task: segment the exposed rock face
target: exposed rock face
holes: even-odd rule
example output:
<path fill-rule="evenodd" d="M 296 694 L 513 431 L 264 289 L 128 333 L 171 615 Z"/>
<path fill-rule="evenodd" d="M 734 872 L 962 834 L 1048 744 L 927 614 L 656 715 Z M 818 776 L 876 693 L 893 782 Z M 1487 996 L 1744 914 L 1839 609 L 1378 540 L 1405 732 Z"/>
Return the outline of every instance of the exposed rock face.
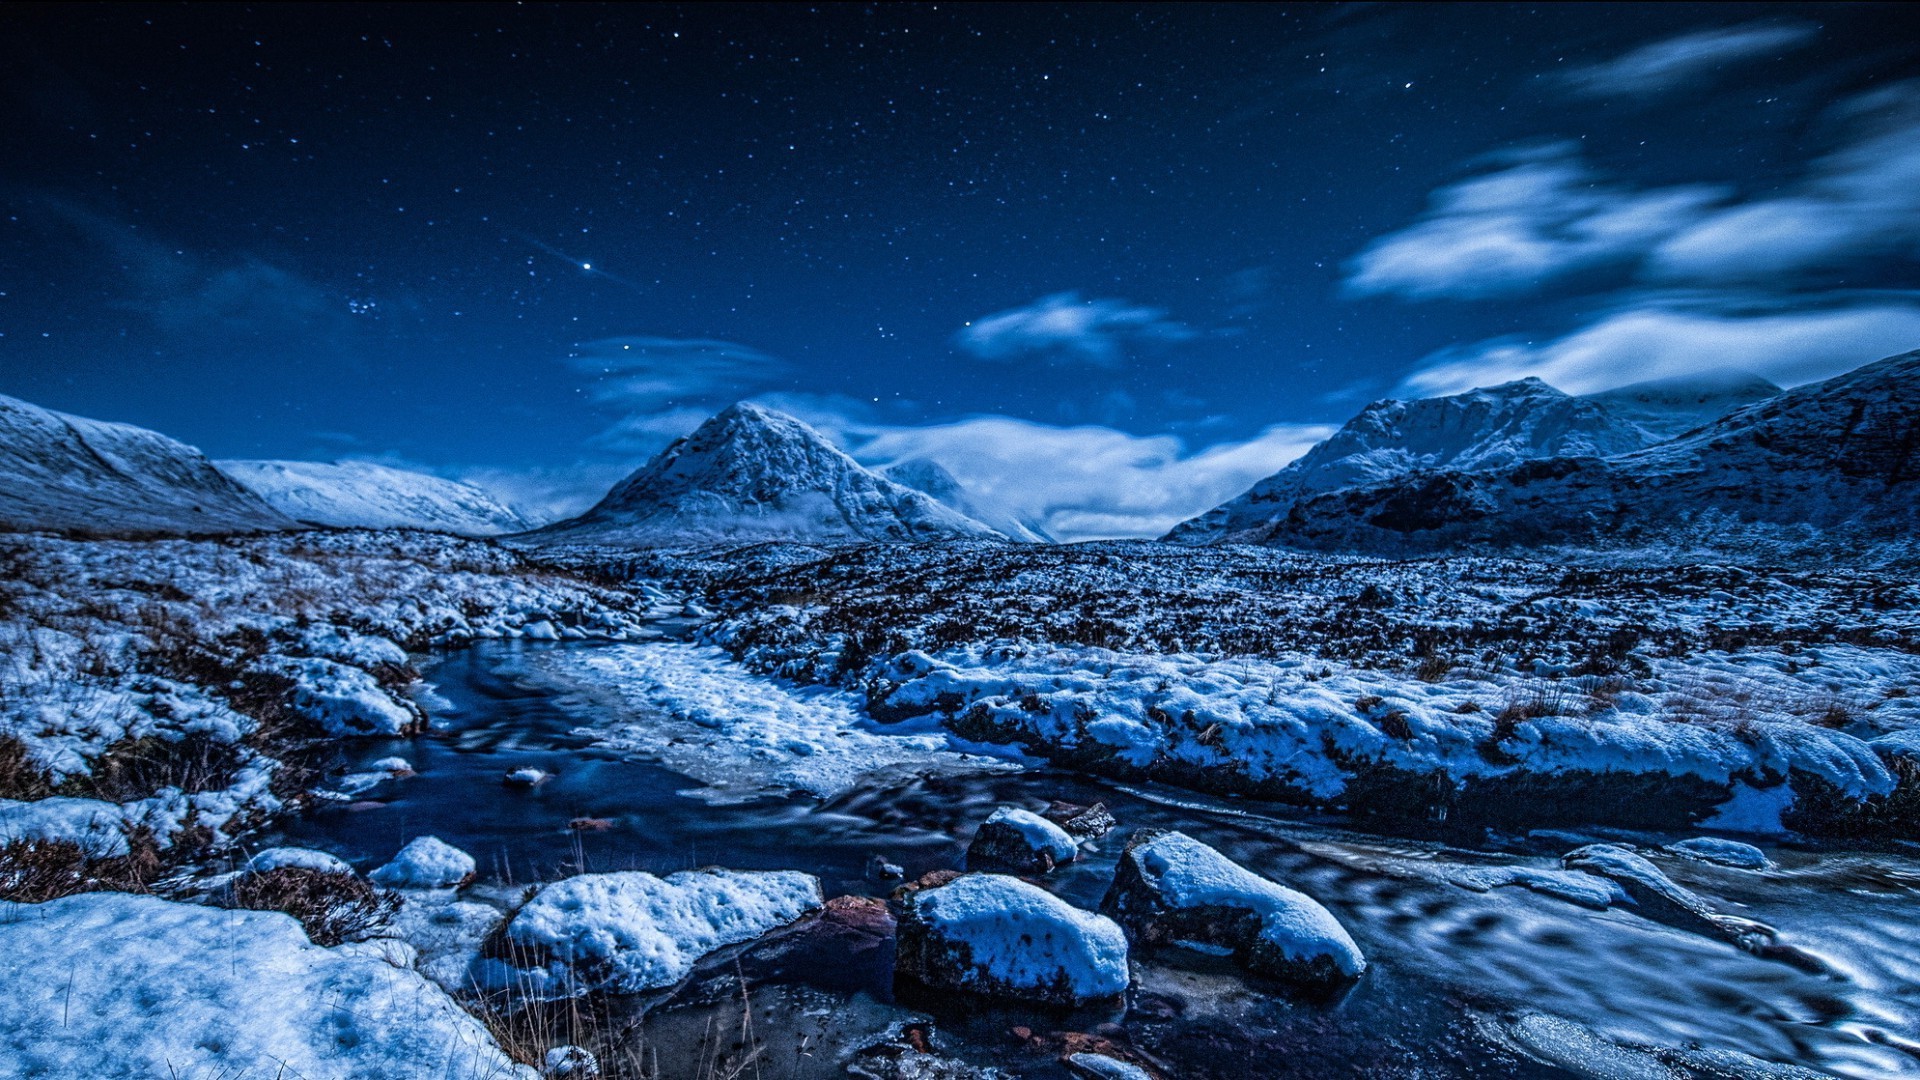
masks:
<path fill-rule="evenodd" d="M 1117 821 L 1101 802 L 1085 806 L 1054 800 L 1042 816 L 1059 826 L 1077 841 L 1082 843 L 1103 838 L 1117 825 Z"/>
<path fill-rule="evenodd" d="M 1257 539 L 1259 531 L 1286 517 L 1294 503 L 1327 492 L 1379 483 L 1420 470 L 1496 468 L 1534 459 L 1572 455 L 1604 456 L 1638 449 L 1652 441 L 1645 432 L 1591 401 L 1567 395 L 1535 378 L 1446 397 L 1411 401 L 1383 400 L 1369 405 L 1331 437 L 1235 499 L 1172 529 L 1164 540 L 1198 544 Z"/>
<path fill-rule="evenodd" d="M 902 890 L 896 905 L 898 920 L 897 972 L 929 987 L 1064 1006 L 1075 1006 L 1120 995 L 1129 983 L 1127 938 L 1118 925 L 1102 916 L 1078 909 L 1040 889 L 1015 878 L 988 874 L 965 874 L 928 884 L 932 876 Z"/>
<path fill-rule="evenodd" d="M 527 535 L 540 542 L 575 542 L 638 547 L 676 546 L 783 539 L 821 542 L 938 540 L 959 538 L 1004 539 L 998 532 L 938 502 L 933 497 L 873 474 L 799 420 L 750 403 L 739 403 L 716 415 L 619 484 L 600 503 L 582 515 Z"/>
<path fill-rule="evenodd" d="M 260 460 L 222 460 L 216 466 L 289 517 L 305 523 L 340 528 L 412 528 L 470 536 L 488 536 L 522 531 L 530 526 L 517 512 L 478 487 L 430 475 L 365 462 L 345 461 L 336 463 Z"/>
<path fill-rule="evenodd" d="M 1101 909 L 1121 922 L 1135 941 L 1151 945 L 1190 942 L 1231 950 L 1236 961 L 1256 973 L 1310 987 L 1336 987 L 1363 974 L 1367 964 L 1357 945 L 1331 912 L 1310 897 L 1252 873 L 1215 850 L 1179 832 L 1142 832 L 1130 843 L 1117 868 L 1115 879 Z"/>
<path fill-rule="evenodd" d="M 221 472 L 196 449 L 161 434 L 141 428 L 66 415 L 0 395 L 0 528 L 19 530 L 76 530 L 111 535 L 151 533 L 197 535 L 289 529 L 297 523 Z"/>
<path fill-rule="evenodd" d="M 928 458 L 915 458 L 889 465 L 882 471 L 885 478 L 927 494 L 959 513 L 987 525 L 1013 540 L 1032 543 L 1053 543 L 1053 539 L 1038 523 L 1020 517 L 1002 507 L 994 505 L 969 490 L 942 465 Z"/>
<path fill-rule="evenodd" d="M 1386 482 L 1303 498 L 1263 536 L 1266 543 L 1301 548 L 1415 555 L 1465 547 L 1601 546 L 1722 540 L 1737 530 L 1758 530 L 1758 535 L 1909 540 L 1920 523 L 1920 351 L 1883 360 L 1821 383 L 1796 388 L 1733 412 L 1682 438 L 1614 457 L 1564 456 L 1493 468 L 1428 470 Z"/>
<path fill-rule="evenodd" d="M 1000 807 L 979 828 L 968 848 L 967 857 L 969 867 L 988 869 L 1004 869 L 1019 873 L 1042 874 L 1052 871 L 1058 865 L 1073 861 L 1077 854 L 1077 841 L 1060 826 L 1042 816 L 1014 807 Z"/>

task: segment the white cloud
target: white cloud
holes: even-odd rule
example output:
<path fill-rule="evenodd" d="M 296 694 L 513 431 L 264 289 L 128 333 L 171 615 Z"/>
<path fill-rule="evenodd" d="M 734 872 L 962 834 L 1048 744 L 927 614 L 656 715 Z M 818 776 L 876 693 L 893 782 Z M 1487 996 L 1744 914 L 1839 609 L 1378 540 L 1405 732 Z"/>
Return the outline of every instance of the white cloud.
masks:
<path fill-rule="evenodd" d="M 1174 524 L 1223 502 L 1275 471 L 1333 432 L 1329 426 L 1284 424 L 1271 427 L 1249 441 L 1222 444 L 1190 453 L 1181 439 L 1170 435 L 1138 436 L 1102 426 L 1054 427 L 1002 416 L 983 416 L 942 425 L 869 429 L 855 456 L 876 465 L 925 456 L 939 462 L 971 491 L 1016 516 L 1035 521 L 1055 537 L 1065 541 L 1161 535 Z"/>
<path fill-rule="evenodd" d="M 1162 309 L 1132 305 L 1117 299 L 1083 299 L 1075 292 L 1050 295 L 1026 306 L 999 312 L 971 321 L 954 336 L 960 348 L 983 360 L 1009 361 L 1032 358 L 1113 367 L 1123 364 L 1131 350 L 1153 343 L 1174 343 L 1195 339 L 1200 332 L 1168 318 Z"/>
<path fill-rule="evenodd" d="M 1920 347 L 1920 300 L 1903 302 L 1888 301 L 1835 309 L 1753 313 L 1715 311 L 1659 302 L 1618 311 L 1563 337 L 1543 343 L 1492 341 L 1437 354 L 1403 382 L 1397 393 L 1410 396 L 1443 395 L 1534 375 L 1571 394 L 1590 393 L 1645 380 L 1723 370 L 1752 372 L 1788 386 L 1830 377 L 1872 361 Z"/>
<path fill-rule="evenodd" d="M 1707 216 L 1667 239 L 1651 255 L 1650 270 L 1656 277 L 1682 281 L 1752 281 L 1842 265 L 1875 256 L 1920 257 L 1920 86 L 1905 83 L 1855 101 L 1851 111 L 1860 127 L 1851 143 L 1812 164 L 1804 180 L 1781 196 L 1744 203 Z"/>
<path fill-rule="evenodd" d="M 590 378 L 589 395 L 594 402 L 620 410 L 623 415 L 591 440 L 596 447 L 623 454 L 649 454 L 691 431 L 712 412 L 763 389 L 788 375 L 786 362 L 745 345 L 718 340 L 626 335 L 579 344 L 567 363 Z"/>
<path fill-rule="evenodd" d="M 1611 60 L 1578 68 L 1561 75 L 1561 80 L 1577 93 L 1591 97 L 1649 96 L 1667 93 L 1713 76 L 1729 65 L 1781 54 L 1809 43 L 1817 33 L 1817 27 L 1802 23 L 1752 23 L 1686 34 L 1642 46 Z"/>
<path fill-rule="evenodd" d="M 1633 261 L 1704 214 L 1726 192 L 1711 187 L 1679 187 L 1637 192 L 1607 187 L 1563 145 L 1514 156 L 1504 168 L 1435 192 L 1429 212 L 1413 226 L 1375 241 L 1354 259 L 1347 285 L 1359 294 L 1397 294 L 1417 298 L 1477 298 L 1530 291 L 1554 279 L 1596 266 Z"/>

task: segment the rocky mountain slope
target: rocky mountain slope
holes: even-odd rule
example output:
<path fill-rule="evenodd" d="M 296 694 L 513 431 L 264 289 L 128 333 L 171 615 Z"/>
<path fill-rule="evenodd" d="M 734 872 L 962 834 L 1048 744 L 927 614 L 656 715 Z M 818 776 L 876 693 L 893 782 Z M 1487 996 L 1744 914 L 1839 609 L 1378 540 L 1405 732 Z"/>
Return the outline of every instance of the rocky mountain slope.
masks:
<path fill-rule="evenodd" d="M 1283 546 L 1388 553 L 1421 553 L 1468 546 L 1617 545 L 1671 541 L 1684 532 L 1697 541 L 1739 543 L 1742 535 L 1801 539 L 1817 548 L 1834 536 L 1909 540 L 1920 519 L 1920 350 L 1886 359 L 1820 383 L 1795 388 L 1737 410 L 1688 435 L 1635 452 L 1608 456 L 1564 456 L 1479 469 L 1433 468 L 1369 486 L 1307 497 L 1295 503 L 1286 518 L 1264 532 L 1263 541 Z"/>
<path fill-rule="evenodd" d="M 968 489 L 943 466 L 930 458 L 913 458 L 887 466 L 882 473 L 885 478 L 927 494 L 959 513 L 987 525 L 1011 539 L 1022 542 L 1050 543 L 1055 541 L 1037 523 L 1023 519 L 1002 507 L 991 505 Z"/>
<path fill-rule="evenodd" d="M 688 437 L 681 438 L 617 486 L 600 503 L 578 517 L 526 534 L 530 540 L 640 547 L 666 547 L 770 539 L 817 541 L 899 541 L 1000 537 L 997 532 L 926 495 L 868 471 L 805 424 L 789 416 L 751 403 L 739 403 L 710 418 Z"/>
<path fill-rule="evenodd" d="M 425 474 L 365 462 L 345 461 L 339 463 L 237 460 L 216 462 L 218 467 L 286 515 L 302 522 L 331 527 L 386 528 L 414 528 L 471 536 L 486 536 L 523 531 L 530 526 L 518 513 L 489 494 L 473 486 Z"/>
<path fill-rule="evenodd" d="M 1595 403 L 1563 393 L 1540 380 L 1531 378 L 1445 397 L 1411 401 L 1383 400 L 1369 405 L 1331 437 L 1235 499 L 1175 527 L 1162 539 L 1183 543 L 1213 543 L 1242 539 L 1284 517 L 1295 501 L 1331 491 L 1370 484 L 1418 470 L 1491 468 L 1539 458 L 1568 455 L 1603 456 L 1641 448 L 1650 440 L 1641 430 Z"/>
<path fill-rule="evenodd" d="M 190 535 L 294 528 L 295 522 L 220 471 L 196 449 L 161 434 L 137 427 L 67 415 L 0 395 L 0 528 L 19 530 L 73 530 L 116 535 L 155 533 Z"/>
<path fill-rule="evenodd" d="M 1685 376 L 1641 382 L 1584 396 L 1586 400 L 1603 406 L 1610 414 L 1640 429 L 1652 441 L 1662 441 L 1682 435 L 1738 409 L 1781 393 L 1780 387 L 1754 374 L 1736 372 Z"/>

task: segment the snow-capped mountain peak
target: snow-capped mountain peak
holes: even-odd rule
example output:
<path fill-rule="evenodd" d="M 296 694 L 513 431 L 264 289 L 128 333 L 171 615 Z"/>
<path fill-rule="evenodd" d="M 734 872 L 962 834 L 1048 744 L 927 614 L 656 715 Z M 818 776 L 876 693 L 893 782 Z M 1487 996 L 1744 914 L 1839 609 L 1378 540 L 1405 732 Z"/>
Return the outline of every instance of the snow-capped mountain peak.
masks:
<path fill-rule="evenodd" d="M 323 462 L 241 460 L 217 462 L 218 467 L 290 517 L 303 522 L 332 527 L 414 528 L 472 536 L 497 535 L 525 530 L 529 524 L 517 512 L 478 487 L 425 474 L 361 461 Z"/>
<path fill-rule="evenodd" d="M 162 434 L 134 426 L 72 416 L 0 395 L 0 527 L 33 530 L 79 530 L 107 534 L 212 534 L 293 528 L 296 523 L 221 472 L 196 449 Z"/>
<path fill-rule="evenodd" d="M 1600 404 L 1612 414 L 1642 430 L 1650 440 L 1660 441 L 1688 433 L 1737 409 L 1782 393 L 1780 386 L 1749 372 L 1723 371 L 1646 381 L 1584 396 L 1586 400 Z"/>
<path fill-rule="evenodd" d="M 532 533 L 541 540 L 640 546 L 675 546 L 731 540 L 789 539 L 819 541 L 903 541 L 965 537 L 994 538 L 1001 534 L 928 496 L 870 472 L 801 421 L 766 407 L 742 401 L 713 416 L 687 437 L 677 440 L 617 486 L 598 504 L 581 516 Z"/>
<path fill-rule="evenodd" d="M 1250 535 L 1284 517 L 1295 501 L 1317 494 L 1377 482 L 1417 470 L 1439 468 L 1471 469 L 1496 467 L 1530 459 L 1559 456 L 1604 456 L 1640 448 L 1652 441 L 1644 431 L 1593 402 L 1565 394 L 1541 380 L 1533 377 L 1444 397 L 1407 401 L 1388 399 L 1369 404 L 1335 434 L 1237 498 L 1174 528 L 1165 539 L 1185 543 L 1214 543 L 1240 535 Z"/>

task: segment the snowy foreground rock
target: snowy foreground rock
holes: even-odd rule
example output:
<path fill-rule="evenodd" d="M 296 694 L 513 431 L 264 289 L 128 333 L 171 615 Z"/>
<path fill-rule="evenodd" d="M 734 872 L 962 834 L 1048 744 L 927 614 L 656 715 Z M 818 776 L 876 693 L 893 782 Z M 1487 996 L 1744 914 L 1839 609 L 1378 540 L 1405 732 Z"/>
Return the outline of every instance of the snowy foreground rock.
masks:
<path fill-rule="evenodd" d="M 393 1077 L 534 1078 L 534 1071 L 509 1061 L 483 1026 L 436 985 L 370 947 L 323 948 L 310 943 L 296 921 L 280 913 L 214 909 L 119 893 L 89 893 L 41 904 L 0 906 L 0 985 L 7 986 L 7 1006 L 0 1010 L 0 1060 L 7 1075 L 105 1078 L 301 1076 L 339 1080 L 386 1080 Z"/>
<path fill-rule="evenodd" d="M 1067 1006 L 1074 1006 L 1120 995 L 1129 984 L 1128 949 L 1124 932 L 1111 919 L 1078 909 L 1027 882 L 1001 875 L 967 874 L 910 887 L 897 907 L 898 931 L 897 972 L 932 987 Z"/>
<path fill-rule="evenodd" d="M 969 845 L 967 859 L 969 866 L 980 868 L 1001 868 L 1020 873 L 1047 873 L 1059 865 L 1073 861 L 1079 851 L 1076 841 L 1064 828 L 1043 816 L 1015 807 L 1000 807 L 982 824 Z"/>
<path fill-rule="evenodd" d="M 410 841 L 391 861 L 372 872 L 369 876 L 375 883 L 400 889 L 438 889 L 455 887 L 472 879 L 476 871 L 476 862 L 471 855 L 432 836 L 423 836 Z"/>
<path fill-rule="evenodd" d="M 1331 986 L 1359 977 L 1368 967 L 1359 947 L 1330 911 L 1310 897 L 1252 873 L 1211 848 L 1177 831 L 1136 837 L 1120 861 L 1113 885 L 1102 904 L 1102 910 L 1118 919 L 1136 940 L 1152 944 L 1191 942 L 1231 950 L 1236 960 L 1255 973 L 1308 985 Z"/>
<path fill-rule="evenodd" d="M 487 980 L 538 997 L 561 998 L 603 989 L 618 993 L 634 993 L 672 985 L 687 975 L 699 958 L 719 948 L 747 941 L 786 924 L 823 905 L 819 881 L 811 875 L 790 871 L 746 872 L 705 869 L 678 873 L 662 878 L 643 872 L 586 874 L 545 885 L 512 917 L 503 934 L 505 958 L 496 957 L 488 967 Z"/>

